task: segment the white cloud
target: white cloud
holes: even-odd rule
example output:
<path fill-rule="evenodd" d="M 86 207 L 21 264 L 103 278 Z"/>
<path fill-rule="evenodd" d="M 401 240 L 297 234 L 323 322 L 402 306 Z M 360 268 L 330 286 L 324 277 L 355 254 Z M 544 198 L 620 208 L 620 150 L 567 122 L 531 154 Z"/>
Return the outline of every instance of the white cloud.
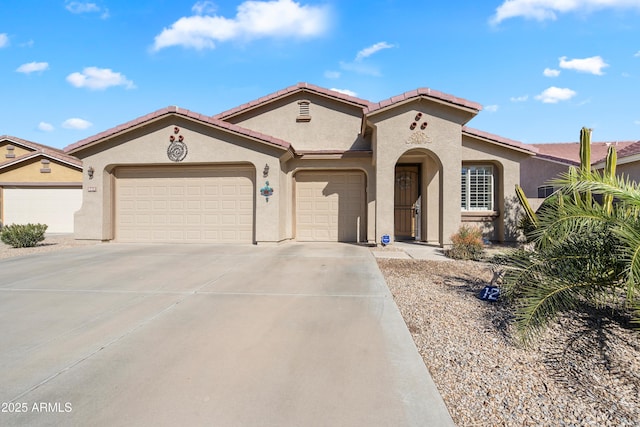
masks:
<path fill-rule="evenodd" d="M 499 107 L 498 105 L 486 105 L 488 106 L 484 106 L 484 110 L 488 112 L 494 113 L 498 111 Z"/>
<path fill-rule="evenodd" d="M 46 62 L 33 62 L 29 63 L 26 63 L 22 65 L 16 69 L 16 72 L 24 73 L 25 74 L 29 74 L 33 72 L 41 72 L 46 70 L 49 68 L 49 64 Z"/>
<path fill-rule="evenodd" d="M 102 69 L 95 67 L 85 67 L 82 73 L 78 72 L 75 72 L 67 76 L 66 80 L 75 87 L 81 88 L 85 87 L 94 90 L 103 90 L 113 86 L 123 86 L 128 89 L 136 88 L 135 87 L 134 83 L 118 72 L 114 72 L 110 69 Z"/>
<path fill-rule="evenodd" d="M 94 125 L 90 122 L 83 119 L 77 118 L 71 118 L 66 120 L 62 123 L 62 127 L 66 129 L 84 130 Z"/>
<path fill-rule="evenodd" d="M 386 42 L 380 42 L 373 45 L 363 49 L 358 52 L 355 59 L 356 61 L 360 61 L 365 58 L 370 56 L 379 51 L 385 49 L 394 48 L 395 46 Z"/>
<path fill-rule="evenodd" d="M 640 57 L 640 51 L 639 51 L 635 53 L 634 56 L 635 57 Z"/>
<path fill-rule="evenodd" d="M 88 2 L 66 1 L 65 7 L 68 11 L 75 14 L 92 13 L 101 13 L 101 18 L 105 19 L 109 17 L 109 11 L 107 8 L 103 8 L 99 6 L 95 3 Z"/>
<path fill-rule="evenodd" d="M 330 90 L 338 92 L 349 96 L 356 97 L 357 97 L 357 93 L 353 91 L 347 89 L 343 89 L 331 88 Z"/>
<path fill-rule="evenodd" d="M 528 95 L 525 95 L 517 97 L 512 97 L 511 96 L 510 101 L 515 102 L 524 102 L 528 100 L 529 96 Z"/>
<path fill-rule="evenodd" d="M 565 101 L 570 99 L 578 93 L 568 88 L 560 88 L 553 86 L 543 91 L 543 92 L 534 98 L 541 101 L 544 103 L 557 103 L 561 101 Z"/>
<path fill-rule="evenodd" d="M 37 127 L 40 130 L 46 132 L 50 132 L 54 130 L 55 129 L 53 125 L 49 123 L 45 122 L 40 122 Z"/>
<path fill-rule="evenodd" d="M 354 72 L 360 74 L 374 76 L 380 76 L 381 74 L 378 68 L 361 62 L 340 62 L 339 64 L 341 69 L 348 71 Z"/>
<path fill-rule="evenodd" d="M 566 69 L 571 69 L 579 72 L 583 72 L 592 74 L 597 75 L 603 75 L 602 69 L 610 66 L 599 56 L 596 56 L 587 58 L 567 60 L 567 56 L 562 56 L 564 57 L 559 58 L 559 67 Z"/>
<path fill-rule="evenodd" d="M 490 23 L 494 25 L 498 24 L 504 20 L 517 17 L 521 17 L 540 21 L 549 20 L 556 20 L 559 13 L 581 12 L 581 13 L 610 8 L 614 9 L 635 8 L 640 9 L 640 2 L 637 0 L 505 0 L 496 10 L 495 15 L 490 19 Z"/>
<path fill-rule="evenodd" d="M 333 71 L 327 70 L 329 71 L 325 71 L 324 74 L 325 78 L 333 79 L 337 79 L 340 78 L 341 74 L 339 71 Z"/>
<path fill-rule="evenodd" d="M 196 15 L 188 17 L 182 17 L 155 37 L 153 48 L 154 52 L 170 46 L 181 46 L 186 48 L 203 49 L 214 49 L 216 43 L 236 39 L 252 39 L 272 37 L 311 37 L 323 34 L 329 28 L 329 9 L 325 6 L 316 6 L 302 5 L 292 0 L 273 0 L 269 1 L 246 1 L 237 6 L 237 14 L 233 19 L 215 15 L 211 16 Z M 206 8 L 197 7 L 196 10 L 206 12 Z"/>
<path fill-rule="evenodd" d="M 640 120 L 636 120 L 635 119 L 634 124 L 639 125 L 640 125 Z"/>
<path fill-rule="evenodd" d="M 0 33 L 0 49 L 9 45 L 9 39 L 7 34 L 5 33 Z"/>
<path fill-rule="evenodd" d="M 192 7 L 192 11 L 196 14 L 199 15 L 203 15 L 205 14 L 210 15 L 216 12 L 217 8 L 217 7 L 213 2 L 209 1 L 199 1 Z"/>
<path fill-rule="evenodd" d="M 561 71 L 559 70 L 547 68 L 545 68 L 544 72 L 543 70 L 543 75 L 547 77 L 556 77 L 560 75 Z"/>

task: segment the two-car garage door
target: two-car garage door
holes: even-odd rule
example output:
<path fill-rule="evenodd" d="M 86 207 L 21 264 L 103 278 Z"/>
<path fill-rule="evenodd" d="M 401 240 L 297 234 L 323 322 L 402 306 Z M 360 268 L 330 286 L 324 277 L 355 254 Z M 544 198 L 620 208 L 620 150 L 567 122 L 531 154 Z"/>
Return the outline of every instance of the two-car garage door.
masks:
<path fill-rule="evenodd" d="M 212 167 L 138 167 L 119 168 L 116 173 L 115 228 L 116 240 L 123 242 L 227 243 L 252 243 L 254 218 L 254 169 L 249 167 L 227 166 Z"/>

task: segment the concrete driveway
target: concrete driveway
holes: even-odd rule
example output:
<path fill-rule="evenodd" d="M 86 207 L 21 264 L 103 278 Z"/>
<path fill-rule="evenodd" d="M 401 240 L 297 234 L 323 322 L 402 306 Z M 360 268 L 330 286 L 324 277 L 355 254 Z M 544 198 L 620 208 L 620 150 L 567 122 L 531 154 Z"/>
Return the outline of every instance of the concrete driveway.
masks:
<path fill-rule="evenodd" d="M 310 426 L 431 426 L 452 425 L 451 418 L 434 386 L 368 248 L 345 244 L 308 244 L 292 243 L 275 247 L 247 246 L 104 244 L 0 261 L 0 425 L 105 425 Z"/>

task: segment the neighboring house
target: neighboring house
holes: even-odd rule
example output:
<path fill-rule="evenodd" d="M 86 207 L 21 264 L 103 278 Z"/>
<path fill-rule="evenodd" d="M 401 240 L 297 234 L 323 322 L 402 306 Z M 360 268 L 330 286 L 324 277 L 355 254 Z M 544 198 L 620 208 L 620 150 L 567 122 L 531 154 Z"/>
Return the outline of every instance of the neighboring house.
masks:
<path fill-rule="evenodd" d="M 56 149 L 11 136 L 3 135 L 0 139 L 0 221 L 5 225 L 13 224 L 42 223 L 48 226 L 47 233 L 70 233 L 74 231 L 74 214 L 82 205 L 82 163 L 76 158 Z"/>
<path fill-rule="evenodd" d="M 570 166 L 580 166 L 580 146 L 578 141 L 571 143 L 556 143 L 530 144 L 538 150 L 537 155 L 524 160 L 521 165 L 521 174 L 520 179 L 522 188 L 535 209 L 542 201 L 556 190 L 551 181 L 557 178 L 562 174 L 567 172 Z M 604 170 L 606 157 L 609 146 L 614 146 L 617 154 L 617 174 L 621 174 L 633 181 L 640 182 L 640 141 L 617 141 L 613 142 L 591 142 L 591 167 L 596 170 Z"/>
<path fill-rule="evenodd" d="M 479 104 L 429 89 L 418 89 L 375 103 L 302 82 L 212 117 L 175 107 L 164 108 L 68 146 L 65 151 L 84 161 L 83 208 L 75 215 L 75 238 L 135 242 L 276 243 L 292 239 L 300 241 L 338 241 L 380 243 L 383 237 L 418 240 L 445 246 L 463 222 L 482 225 L 489 240 L 502 241 L 516 239 L 514 185 L 520 182 L 520 165 L 538 149 L 464 126 L 482 109 Z"/>

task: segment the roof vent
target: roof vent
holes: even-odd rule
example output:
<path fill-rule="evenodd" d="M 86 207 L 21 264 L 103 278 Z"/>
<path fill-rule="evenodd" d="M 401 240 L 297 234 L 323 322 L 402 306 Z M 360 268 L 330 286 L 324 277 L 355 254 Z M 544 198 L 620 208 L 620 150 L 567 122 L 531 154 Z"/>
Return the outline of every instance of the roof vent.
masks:
<path fill-rule="evenodd" d="M 308 122 L 311 120 L 310 109 L 310 101 L 306 100 L 302 100 L 298 102 L 299 110 L 299 114 L 297 118 L 296 117 L 296 122 Z"/>

